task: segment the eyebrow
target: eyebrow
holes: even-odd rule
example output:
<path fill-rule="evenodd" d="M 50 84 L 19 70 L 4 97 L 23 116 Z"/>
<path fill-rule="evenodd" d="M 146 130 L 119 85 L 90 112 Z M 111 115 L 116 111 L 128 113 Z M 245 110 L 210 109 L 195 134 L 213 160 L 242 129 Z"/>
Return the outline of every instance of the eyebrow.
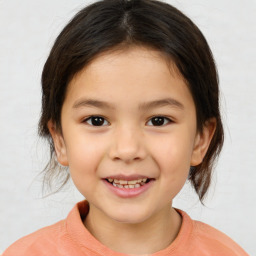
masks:
<path fill-rule="evenodd" d="M 148 102 L 144 102 L 140 104 L 138 108 L 139 110 L 143 110 L 152 109 L 158 107 L 169 106 L 183 110 L 184 109 L 184 105 L 178 101 L 172 98 L 163 98 L 165 99 L 161 99 Z M 73 107 L 73 108 L 78 109 L 76 108 L 87 107 L 93 107 L 105 109 L 115 109 L 115 107 L 111 104 L 107 102 L 95 99 L 92 99 L 85 98 L 77 100 L 74 104 Z"/>

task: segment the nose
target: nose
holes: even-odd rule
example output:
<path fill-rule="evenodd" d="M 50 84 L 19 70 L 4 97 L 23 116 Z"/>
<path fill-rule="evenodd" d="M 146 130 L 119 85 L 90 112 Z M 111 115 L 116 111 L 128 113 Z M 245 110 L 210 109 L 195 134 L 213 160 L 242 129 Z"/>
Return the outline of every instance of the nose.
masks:
<path fill-rule="evenodd" d="M 129 127 L 123 127 L 119 129 L 113 134 L 113 135 L 109 152 L 109 155 L 112 160 L 120 160 L 127 163 L 137 160 L 141 160 L 145 158 L 146 156 L 146 150 L 142 132 L 137 128 L 135 127 L 133 128 Z"/>

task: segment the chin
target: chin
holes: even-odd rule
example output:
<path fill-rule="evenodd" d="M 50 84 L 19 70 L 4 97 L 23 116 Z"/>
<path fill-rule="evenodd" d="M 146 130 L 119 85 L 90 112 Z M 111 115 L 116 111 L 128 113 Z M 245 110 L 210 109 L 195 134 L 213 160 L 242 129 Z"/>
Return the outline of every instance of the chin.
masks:
<path fill-rule="evenodd" d="M 112 214 L 110 215 L 113 215 L 108 217 L 110 217 L 114 220 L 121 223 L 128 224 L 137 224 L 145 222 L 146 220 L 150 218 L 150 214 L 148 214 L 144 212 L 138 211 L 133 210 L 135 209 L 129 209 L 129 211 L 125 210 L 126 211 L 118 211 L 118 213 Z"/>

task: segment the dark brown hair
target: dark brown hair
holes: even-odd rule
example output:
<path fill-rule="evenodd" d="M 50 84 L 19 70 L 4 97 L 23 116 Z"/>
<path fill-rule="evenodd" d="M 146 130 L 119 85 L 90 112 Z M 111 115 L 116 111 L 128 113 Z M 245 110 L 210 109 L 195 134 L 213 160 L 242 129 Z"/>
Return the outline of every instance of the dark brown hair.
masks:
<path fill-rule="evenodd" d="M 191 168 L 189 178 L 201 201 L 209 188 L 213 164 L 222 147 L 224 138 L 223 130 L 219 108 L 219 92 L 217 71 L 211 51 L 204 37 L 198 28 L 188 17 L 172 6 L 163 2 L 152 0 L 103 0 L 94 3 L 81 10 L 65 27 L 55 41 L 42 73 L 42 112 L 39 124 L 39 134 L 48 139 L 50 146 L 50 160 L 45 169 L 45 181 L 51 183 L 54 175 L 58 180 L 61 176 L 61 185 L 65 184 L 69 177 L 68 171 L 59 167 L 55 157 L 54 146 L 47 125 L 49 119 L 55 123 L 57 128 L 61 130 L 60 115 L 67 87 L 73 76 L 83 68 L 98 55 L 109 50 L 122 49 L 135 45 L 149 47 L 159 51 L 169 58 L 176 66 L 186 81 L 194 100 L 197 117 L 197 130 L 201 131 L 206 121 L 212 117 L 216 118 L 217 124 L 216 130 L 206 155 L 200 165 Z"/>

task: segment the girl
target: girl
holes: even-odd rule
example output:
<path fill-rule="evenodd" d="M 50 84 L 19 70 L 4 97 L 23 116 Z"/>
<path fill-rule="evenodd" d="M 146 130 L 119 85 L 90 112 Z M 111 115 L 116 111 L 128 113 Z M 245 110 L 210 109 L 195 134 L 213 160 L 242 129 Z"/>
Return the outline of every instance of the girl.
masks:
<path fill-rule="evenodd" d="M 219 108 L 219 94 L 217 72 L 211 52 L 205 38 L 191 20 L 175 8 L 165 3 L 152 0 L 103 0 L 90 5 L 78 13 L 63 30 L 58 37 L 45 64 L 42 76 L 42 113 L 39 125 L 39 133 L 50 141 L 51 158 L 45 170 L 45 177 L 48 181 L 52 176 L 62 174 L 66 183 L 70 175 L 77 188 L 86 199 L 75 206 L 66 219 L 36 232 L 21 239 L 12 245 L 4 252 L 3 256 L 36 255 L 184 255 L 248 255 L 241 247 L 221 232 L 203 223 L 191 220 L 185 212 L 172 207 L 172 201 L 188 178 L 202 202 L 210 185 L 212 166 L 222 147 L 223 141 L 223 130 Z"/>

